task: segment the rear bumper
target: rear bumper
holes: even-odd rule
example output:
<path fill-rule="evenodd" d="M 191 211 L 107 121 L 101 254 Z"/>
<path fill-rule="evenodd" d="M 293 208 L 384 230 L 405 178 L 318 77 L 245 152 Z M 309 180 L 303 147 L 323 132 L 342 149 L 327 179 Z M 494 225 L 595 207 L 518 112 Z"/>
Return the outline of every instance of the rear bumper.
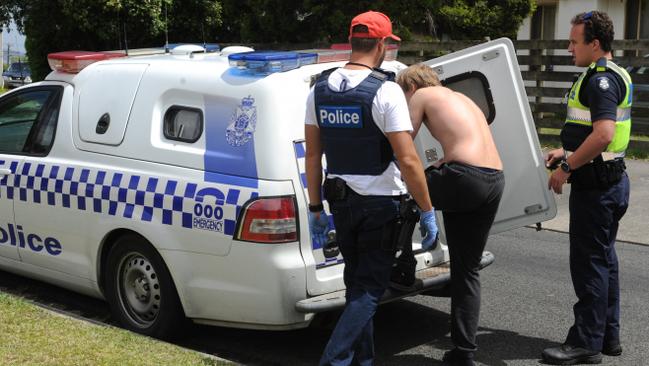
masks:
<path fill-rule="evenodd" d="M 306 297 L 306 286 L 305 266 L 297 242 L 278 245 L 259 244 L 234 241 L 228 256 L 207 255 L 203 253 L 161 249 L 160 253 L 171 273 L 186 316 L 197 322 L 221 326 L 252 329 L 280 330 L 302 328 L 308 326 L 313 314 L 299 313 L 293 309 L 295 302 Z"/>
<path fill-rule="evenodd" d="M 432 294 L 437 290 L 441 289 L 450 283 L 450 267 L 448 262 L 441 265 L 424 269 L 416 272 L 416 277 L 421 280 L 420 286 L 415 290 L 411 292 L 402 292 L 390 288 L 386 290 L 379 304 L 381 304 L 416 295 L 426 292 Z M 296 312 L 304 313 L 318 313 L 340 309 L 345 306 L 345 289 L 338 291 L 298 301 L 295 305 Z M 492 264 L 495 259 L 494 255 L 489 252 L 484 252 L 480 264 L 480 270 Z"/>

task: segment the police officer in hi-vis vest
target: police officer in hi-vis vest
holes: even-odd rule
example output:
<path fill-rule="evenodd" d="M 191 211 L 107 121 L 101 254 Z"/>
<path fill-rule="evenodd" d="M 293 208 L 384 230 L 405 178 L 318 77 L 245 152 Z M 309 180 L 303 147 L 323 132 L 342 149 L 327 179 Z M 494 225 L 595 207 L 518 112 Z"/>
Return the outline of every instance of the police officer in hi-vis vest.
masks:
<path fill-rule="evenodd" d="M 422 245 L 430 246 L 437 234 L 434 211 L 430 201 L 421 161 L 418 157 L 410 133 L 412 126 L 405 97 L 400 87 L 394 81 L 394 74 L 378 68 L 384 60 L 387 40 L 401 40 L 393 34 L 390 19 L 382 13 L 370 11 L 356 16 L 351 23 L 349 38 L 352 50 L 350 61 L 344 67 L 325 71 L 318 78 L 307 100 L 305 135 L 306 141 L 306 170 L 309 200 L 309 225 L 312 235 L 322 235 L 328 231 L 328 218 L 323 210 L 321 193 L 322 173 L 321 159 L 324 151 L 327 161 L 327 176 L 322 190 L 333 215 L 337 242 L 345 262 L 344 281 L 346 288 L 346 305 L 320 360 L 321 365 L 373 364 L 374 351 L 372 319 L 379 301 L 389 283 L 396 252 L 396 242 L 401 198 L 408 190 L 421 210 L 421 224 L 427 233 Z"/>
<path fill-rule="evenodd" d="M 627 210 L 629 198 L 629 180 L 625 170 L 624 158 L 630 135 L 633 85 L 629 74 L 611 61 L 612 57 L 611 44 L 614 36 L 613 23 L 607 14 L 598 10 L 577 15 L 572 20 L 569 50 L 576 66 L 588 67 L 573 85 L 568 96 L 568 107 L 566 121 L 561 133 L 562 148 L 551 151 L 545 159 L 548 166 L 559 164 L 559 169 L 553 172 L 548 182 L 549 188 L 560 195 L 564 183 L 571 183 L 569 204 L 570 218 L 570 267 L 573 284 L 578 300 L 574 307 L 574 322 L 563 345 L 543 350 L 542 357 L 546 362 L 554 364 L 600 363 L 603 355 L 618 356 L 623 352 L 620 343 L 618 262 L 615 247 L 615 242 L 620 220 Z"/>

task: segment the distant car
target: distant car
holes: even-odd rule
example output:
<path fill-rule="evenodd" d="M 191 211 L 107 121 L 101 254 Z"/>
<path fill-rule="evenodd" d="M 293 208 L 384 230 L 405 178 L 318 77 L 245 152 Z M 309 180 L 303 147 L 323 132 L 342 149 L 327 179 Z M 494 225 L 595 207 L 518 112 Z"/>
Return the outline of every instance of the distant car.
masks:
<path fill-rule="evenodd" d="M 3 77 L 4 83 L 7 88 L 23 86 L 32 82 L 31 75 L 31 71 L 28 64 L 24 62 L 13 62 L 10 66 L 2 75 Z"/>

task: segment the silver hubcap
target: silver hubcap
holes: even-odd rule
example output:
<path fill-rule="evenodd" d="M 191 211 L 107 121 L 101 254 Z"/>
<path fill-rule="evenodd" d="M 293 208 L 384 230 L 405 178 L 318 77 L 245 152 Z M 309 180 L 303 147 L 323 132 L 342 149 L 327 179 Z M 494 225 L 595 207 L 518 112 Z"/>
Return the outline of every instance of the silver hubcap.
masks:
<path fill-rule="evenodd" d="M 123 257 L 118 269 L 119 299 L 128 317 L 135 323 L 143 327 L 148 327 L 155 321 L 159 313 L 161 296 L 160 295 L 160 286 L 158 277 L 152 265 L 147 258 L 138 253 L 133 252 Z"/>

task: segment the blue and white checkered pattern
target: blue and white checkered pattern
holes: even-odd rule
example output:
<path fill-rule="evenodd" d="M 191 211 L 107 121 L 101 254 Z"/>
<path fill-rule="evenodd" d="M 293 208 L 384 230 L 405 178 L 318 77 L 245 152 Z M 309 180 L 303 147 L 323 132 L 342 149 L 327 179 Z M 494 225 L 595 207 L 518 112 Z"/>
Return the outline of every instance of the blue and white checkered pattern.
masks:
<path fill-rule="evenodd" d="M 306 147 L 304 141 L 296 141 L 294 146 L 300 179 L 305 197 L 305 198 L 308 203 L 308 192 L 305 168 L 305 163 Z M 340 254 L 336 257 L 332 258 L 326 258 L 321 250 L 325 243 L 320 242 L 313 236 L 311 236 L 312 248 L 316 262 L 316 268 L 320 268 L 335 264 L 343 263 L 343 260 Z M 331 216 L 328 204 L 323 197 L 323 204 L 325 208 L 325 212 L 328 214 L 330 227 L 334 229 L 333 217 Z M 322 164 L 324 172 L 326 172 L 326 160 L 323 154 Z"/>
<path fill-rule="evenodd" d="M 131 174 L 68 166 L 26 163 L 18 170 L 19 162 L 15 161 L 0 161 L 0 167 L 8 166 L 14 175 L 12 180 L 7 175 L 0 180 L 0 197 L 38 204 L 74 209 L 146 222 L 154 222 L 169 225 L 179 225 L 185 228 L 192 228 L 194 207 L 197 202 L 221 204 L 224 210 L 223 231 L 226 235 L 232 235 L 235 229 L 236 219 L 242 206 L 248 199 L 256 197 L 258 193 L 244 188 L 221 185 L 204 187 L 195 183 Z"/>
<path fill-rule="evenodd" d="M 13 190 L 10 186 L 9 175 L 5 175 L 0 178 L 0 199 L 13 199 Z M 0 168 L 10 169 L 13 175 L 18 167 L 18 162 L 5 162 L 4 160 L 0 160 Z"/>

